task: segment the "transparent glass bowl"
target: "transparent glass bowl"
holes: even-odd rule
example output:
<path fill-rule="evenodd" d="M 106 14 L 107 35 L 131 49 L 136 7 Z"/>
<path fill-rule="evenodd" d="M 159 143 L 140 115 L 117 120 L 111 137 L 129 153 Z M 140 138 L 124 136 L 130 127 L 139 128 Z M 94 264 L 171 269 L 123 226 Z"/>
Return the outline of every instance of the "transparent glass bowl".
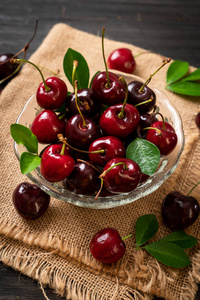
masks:
<path fill-rule="evenodd" d="M 165 118 L 174 128 L 178 137 L 178 143 L 172 153 L 165 157 L 161 158 L 157 171 L 145 182 L 141 184 L 132 192 L 106 197 L 99 197 L 96 201 L 94 196 L 86 196 L 73 193 L 63 188 L 62 182 L 54 183 L 49 182 L 42 177 L 39 167 L 27 174 L 27 177 L 34 183 L 51 196 L 58 199 L 78 206 L 96 209 L 104 209 L 116 207 L 130 203 L 150 194 L 160 187 L 169 176 L 173 173 L 177 166 L 184 147 L 184 135 L 181 118 L 178 112 L 166 96 L 158 90 L 149 85 L 154 91 L 157 97 L 156 104 L 159 108 L 159 110 Z M 30 128 L 35 116 L 42 110 L 38 105 L 34 94 L 27 102 L 16 122 Z M 127 83 L 133 80 L 138 80 L 144 82 L 144 80 L 136 76 L 123 73 L 115 72 L 118 75 L 124 77 Z M 14 143 L 14 150 L 17 157 L 19 159 L 22 152 L 26 151 L 24 146 Z M 39 151 L 40 151 L 47 145 L 39 145 Z"/>

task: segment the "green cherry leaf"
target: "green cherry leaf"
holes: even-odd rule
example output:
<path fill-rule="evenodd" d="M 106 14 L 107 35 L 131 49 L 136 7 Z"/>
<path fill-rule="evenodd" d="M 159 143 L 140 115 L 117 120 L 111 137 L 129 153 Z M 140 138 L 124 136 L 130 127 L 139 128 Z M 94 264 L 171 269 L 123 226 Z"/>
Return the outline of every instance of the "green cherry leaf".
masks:
<path fill-rule="evenodd" d="M 137 219 L 135 227 L 136 237 L 136 243 L 137 247 L 139 247 L 144 244 L 154 236 L 157 231 L 159 227 L 156 217 L 152 214 L 147 214 L 142 216 Z"/>
<path fill-rule="evenodd" d="M 20 157 L 20 165 L 21 173 L 24 174 L 30 173 L 33 170 L 41 163 L 41 158 L 37 155 L 35 155 L 31 153 L 27 152 L 23 152 Z"/>
<path fill-rule="evenodd" d="M 187 74 L 189 70 L 189 66 L 188 62 L 181 61 L 179 60 L 175 60 L 175 61 L 171 63 L 167 71 L 167 75 L 166 84 L 169 85 L 179 80 Z"/>
<path fill-rule="evenodd" d="M 183 231 L 174 231 L 167 236 L 161 239 L 162 241 L 166 241 L 177 244 L 179 246 L 184 249 L 188 249 L 196 245 L 198 241 L 197 240 L 196 238 L 190 235 L 188 235 Z"/>
<path fill-rule="evenodd" d="M 76 60 L 78 61 L 78 66 L 75 73 L 75 77 L 74 79 L 78 81 L 78 89 L 87 88 L 89 83 L 89 76 L 90 76 L 89 72 L 89 68 L 87 63 L 84 57 L 78 52 L 70 48 L 69 48 L 66 53 L 64 57 L 63 64 L 63 68 L 66 76 L 73 87 L 74 83 L 72 81 L 73 61 Z"/>
<path fill-rule="evenodd" d="M 38 142 L 37 138 L 32 132 L 29 128 L 20 124 L 11 124 L 10 128 L 10 132 L 12 137 L 15 141 L 17 144 L 21 144 L 24 145 L 29 152 L 36 153 L 38 152 Z"/>
<path fill-rule="evenodd" d="M 200 80 L 200 68 L 191 73 L 187 76 L 182 79 L 182 81 L 195 81 Z"/>
<path fill-rule="evenodd" d="M 166 89 L 170 90 L 171 91 L 180 94 L 191 96 L 200 96 L 200 83 L 196 82 L 187 81 L 183 80 L 176 82 L 166 87 Z"/>
<path fill-rule="evenodd" d="M 166 241 L 159 240 L 159 241 L 149 244 L 144 247 L 150 254 L 160 262 L 168 266 L 176 268 L 179 268 L 187 266 L 191 263 L 188 256 L 184 250 L 179 246 L 173 243 Z"/>
<path fill-rule="evenodd" d="M 131 142 L 127 148 L 126 153 L 126 158 L 132 159 L 134 161 L 140 166 L 141 172 L 150 176 L 153 175 L 157 168 L 160 161 L 160 152 L 158 148 L 152 143 L 144 139 L 138 138 L 137 138 Z"/>

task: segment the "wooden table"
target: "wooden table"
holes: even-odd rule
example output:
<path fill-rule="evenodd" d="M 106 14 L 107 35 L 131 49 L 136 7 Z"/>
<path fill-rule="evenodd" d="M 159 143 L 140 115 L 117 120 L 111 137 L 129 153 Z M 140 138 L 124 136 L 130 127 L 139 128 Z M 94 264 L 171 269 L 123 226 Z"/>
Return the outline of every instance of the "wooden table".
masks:
<path fill-rule="evenodd" d="M 40 18 L 36 37 L 31 44 L 28 53 L 28 57 L 35 51 L 54 24 L 61 22 L 65 23 L 71 26 L 100 36 L 102 27 L 106 26 L 106 37 L 112 39 L 129 43 L 172 58 L 187 61 L 192 65 L 199 68 L 200 64 L 200 2 L 197 0 L 165 0 L 161 1 L 157 0 L 128 0 L 124 1 L 118 0 L 96 0 L 86 1 L 76 0 L 71 1 L 65 0 L 28 0 L 24 1 L 20 0 L 0 0 L 0 54 L 8 52 L 16 53 L 23 48 L 30 38 L 33 32 L 36 18 Z M 45 299 L 37 282 L 1 264 L 0 265 L 0 300 L 11 300 L 18 299 L 22 300 Z M 47 296 L 52 300 L 57 300 L 62 298 L 56 296 L 50 289 L 45 289 Z M 195 299 L 200 299 L 200 289 Z"/>

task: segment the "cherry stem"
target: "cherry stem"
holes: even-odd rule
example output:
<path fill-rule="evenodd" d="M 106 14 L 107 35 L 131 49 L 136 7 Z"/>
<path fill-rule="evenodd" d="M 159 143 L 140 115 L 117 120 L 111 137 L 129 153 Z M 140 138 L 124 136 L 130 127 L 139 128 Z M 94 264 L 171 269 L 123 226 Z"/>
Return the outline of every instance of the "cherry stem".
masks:
<path fill-rule="evenodd" d="M 66 138 L 64 138 L 62 134 L 58 134 L 57 136 L 59 140 L 60 141 L 65 144 L 70 148 L 74 150 L 75 151 L 83 153 L 91 154 L 100 153 L 105 153 L 105 150 L 104 149 L 100 150 L 92 151 L 87 151 L 78 149 L 72 146 L 67 142 Z"/>
<path fill-rule="evenodd" d="M 123 165 L 126 170 L 128 170 L 128 167 L 125 162 L 119 162 L 115 164 L 108 168 L 107 170 L 103 171 L 99 177 L 100 178 L 104 178 L 110 170 L 119 165 Z"/>
<path fill-rule="evenodd" d="M 133 234 L 130 234 L 126 236 L 120 239 L 124 240 L 128 238 L 133 236 Z"/>
<path fill-rule="evenodd" d="M 103 58 L 105 66 L 107 78 L 107 82 L 105 86 L 107 87 L 105 88 L 109 88 L 111 84 L 110 83 L 109 75 L 108 70 L 108 69 L 105 56 L 104 45 L 104 39 L 105 27 L 103 27 L 102 32 L 102 50 Z"/>
<path fill-rule="evenodd" d="M 154 101 L 153 100 L 152 96 L 151 98 L 143 102 L 136 104 L 135 107 L 139 107 L 138 106 Z"/>
<path fill-rule="evenodd" d="M 77 94 L 78 90 L 78 82 L 77 79 L 74 83 L 75 93 L 75 99 L 76 107 L 80 116 L 81 116 L 83 124 L 83 127 L 87 128 L 87 125 L 82 113 L 78 104 L 78 98 Z"/>
<path fill-rule="evenodd" d="M 124 112 L 125 106 L 127 102 L 128 98 L 128 87 L 126 82 L 124 78 L 122 77 L 120 77 L 119 79 L 123 84 L 124 82 L 125 88 L 126 86 L 125 98 L 123 104 L 123 105 L 119 114 L 118 115 L 119 118 L 123 119 L 124 117 Z"/>
<path fill-rule="evenodd" d="M 24 47 L 24 48 L 10 58 L 9 58 L 3 62 L 0 62 L 0 65 L 5 63 L 9 61 L 10 61 L 10 59 L 14 58 L 23 52 L 24 52 L 23 58 L 25 59 L 27 51 L 30 45 L 30 44 L 34 38 L 36 34 L 38 23 L 38 19 L 36 19 L 36 22 L 34 31 L 33 35 L 30 40 Z M 15 69 L 15 71 L 14 72 L 6 77 L 0 81 L 0 85 L 1 84 L 5 81 L 12 77 L 13 76 L 18 72 L 21 67 L 22 63 Z"/>
<path fill-rule="evenodd" d="M 99 196 L 103 188 L 104 181 L 103 178 L 100 178 L 101 182 L 100 188 L 95 197 L 95 199 L 96 201 Z"/>
<path fill-rule="evenodd" d="M 86 164 L 91 167 L 99 173 L 101 172 L 93 165 L 87 161 L 81 159 L 77 159 L 77 161 L 82 162 Z"/>
<path fill-rule="evenodd" d="M 48 87 L 46 83 L 43 75 L 41 71 L 38 67 L 38 66 L 31 62 L 27 60 L 23 59 L 19 59 L 13 58 L 15 59 L 11 59 L 10 62 L 13 63 L 20 63 L 20 62 L 24 63 L 28 63 L 34 66 L 39 72 L 42 78 L 43 83 L 45 88 L 45 91 L 48 92 L 51 90 L 50 87 Z"/>
<path fill-rule="evenodd" d="M 160 136 L 162 134 L 161 130 L 155 127 L 145 127 L 147 128 L 143 128 L 143 130 L 147 130 L 152 129 L 157 131 Z"/>
<path fill-rule="evenodd" d="M 141 87 L 139 90 L 139 93 L 143 93 L 144 91 L 144 87 L 150 82 L 152 77 L 164 66 L 171 61 L 171 58 L 167 58 L 169 59 L 166 59 L 160 67 L 151 75 L 150 76 Z"/>
<path fill-rule="evenodd" d="M 72 81 L 74 89 L 75 92 L 75 85 L 74 87 L 75 81 L 76 70 L 78 66 L 78 61 L 76 60 L 74 60 L 73 63 L 72 77 Z"/>
<path fill-rule="evenodd" d="M 196 184 L 195 185 L 188 193 L 187 196 L 189 196 L 195 188 L 199 185 L 200 181 Z"/>
<path fill-rule="evenodd" d="M 64 155 L 65 150 L 66 146 L 67 145 L 63 143 L 62 148 L 60 154 L 60 155 Z"/>
<path fill-rule="evenodd" d="M 158 112 L 157 111 L 157 115 L 160 115 L 162 119 L 163 124 L 163 128 L 165 131 L 166 128 L 164 118 L 162 114 Z"/>

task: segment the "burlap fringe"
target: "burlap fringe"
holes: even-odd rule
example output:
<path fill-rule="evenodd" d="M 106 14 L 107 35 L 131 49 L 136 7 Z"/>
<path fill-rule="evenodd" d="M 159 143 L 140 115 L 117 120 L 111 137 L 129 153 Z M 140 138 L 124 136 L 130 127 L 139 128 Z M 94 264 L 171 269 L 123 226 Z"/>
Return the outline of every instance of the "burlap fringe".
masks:
<path fill-rule="evenodd" d="M 122 299 L 121 296 L 123 296 L 123 300 L 151 300 L 153 296 L 145 294 L 137 290 L 134 290 L 129 287 L 126 288 L 125 294 L 118 296 L 119 281 L 116 278 L 116 292 L 111 296 L 104 296 L 103 298 L 99 295 L 93 290 L 85 286 L 79 282 L 68 276 L 58 269 L 54 268 L 56 267 L 45 261 L 45 255 L 54 255 L 54 252 L 45 252 L 37 254 L 32 255 L 28 249 L 24 249 L 22 250 L 11 246 L 5 242 L 0 243 L 0 259 L 4 264 L 13 268 L 27 276 L 36 280 L 37 280 L 43 293 L 45 299 L 50 300 L 47 296 L 43 287 L 47 286 L 53 290 L 56 294 L 68 300 L 116 300 Z"/>

